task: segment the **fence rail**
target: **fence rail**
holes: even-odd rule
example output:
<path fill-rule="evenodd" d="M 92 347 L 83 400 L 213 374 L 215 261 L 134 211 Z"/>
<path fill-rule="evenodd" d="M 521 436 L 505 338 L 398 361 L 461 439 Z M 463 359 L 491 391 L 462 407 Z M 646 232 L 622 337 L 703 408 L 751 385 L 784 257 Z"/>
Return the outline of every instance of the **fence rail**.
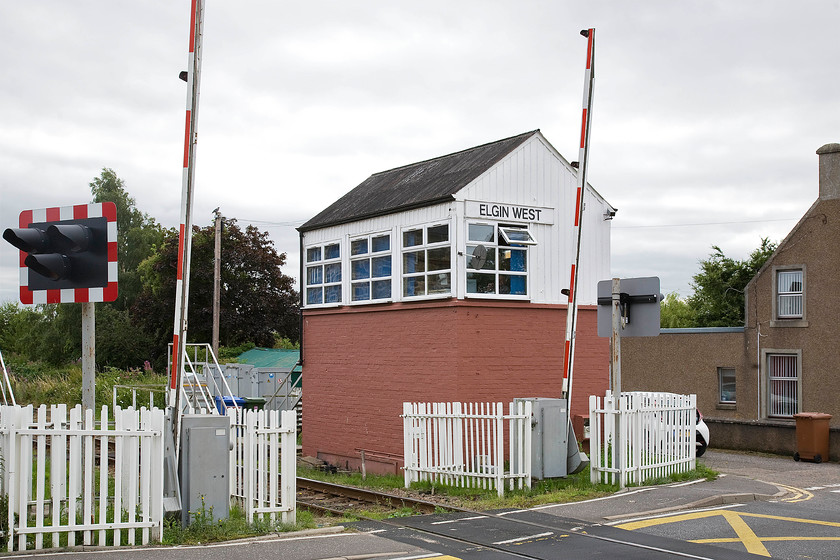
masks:
<path fill-rule="evenodd" d="M 695 469 L 696 465 L 696 395 L 680 395 L 669 393 L 650 393 L 642 392 L 622 393 L 619 398 L 608 391 L 604 397 L 590 396 L 590 459 L 591 479 L 593 483 L 619 484 L 622 488 L 631 483 L 641 484 L 648 480 Z"/>
<path fill-rule="evenodd" d="M 0 406 L 0 454 L 3 458 L 2 489 L 8 500 L 8 530 L 6 536 L 9 551 L 65 546 L 87 545 L 112 546 L 143 544 L 161 540 L 163 524 L 163 443 L 164 413 L 159 409 L 117 409 L 113 411 L 113 424 L 109 423 L 108 407 L 102 407 L 100 419 L 96 421 L 92 410 L 84 410 L 79 405 L 68 412 L 65 405 L 40 406 L 35 417 L 31 406 Z M 113 459 L 108 454 L 112 442 L 115 453 Z"/>
<path fill-rule="evenodd" d="M 403 403 L 405 479 L 406 488 L 415 481 L 428 481 L 463 487 L 495 488 L 500 496 L 504 495 L 505 481 L 512 488 L 531 487 L 531 426 L 532 402 L 509 403 L 509 414 L 505 415 L 503 403 Z M 508 462 L 510 470 L 505 472 L 505 422 L 508 422 Z"/>
<path fill-rule="evenodd" d="M 279 514 L 281 523 L 294 524 L 296 519 L 296 433 L 297 419 L 295 410 L 278 411 L 274 410 L 251 410 L 228 408 L 227 415 L 230 419 L 234 442 L 234 446 L 230 456 L 230 494 L 243 505 L 248 521 L 254 521 L 255 517 L 275 523 Z"/>

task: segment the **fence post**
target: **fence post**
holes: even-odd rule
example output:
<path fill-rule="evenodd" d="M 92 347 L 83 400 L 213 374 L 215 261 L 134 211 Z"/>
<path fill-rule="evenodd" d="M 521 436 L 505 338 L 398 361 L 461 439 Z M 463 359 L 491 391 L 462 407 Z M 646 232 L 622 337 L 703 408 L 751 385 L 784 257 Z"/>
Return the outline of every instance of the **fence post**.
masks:
<path fill-rule="evenodd" d="M 495 446 L 493 462 L 494 466 L 495 482 L 498 495 L 501 498 L 504 494 L 504 411 L 502 402 L 499 402 L 494 405 L 494 417 Z"/>

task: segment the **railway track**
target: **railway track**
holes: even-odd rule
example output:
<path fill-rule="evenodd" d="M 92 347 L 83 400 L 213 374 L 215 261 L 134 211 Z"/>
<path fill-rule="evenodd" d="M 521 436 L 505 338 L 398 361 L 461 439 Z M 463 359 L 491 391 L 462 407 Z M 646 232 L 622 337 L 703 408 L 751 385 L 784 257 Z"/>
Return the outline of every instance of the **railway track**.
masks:
<path fill-rule="evenodd" d="M 335 484 L 306 478 L 297 477 L 297 505 L 317 513 L 325 513 L 341 515 L 347 512 L 368 508 L 372 506 L 397 510 L 403 508 L 410 508 L 418 513 L 424 513 L 467 511 L 433 502 L 422 500 L 354 487 Z"/>

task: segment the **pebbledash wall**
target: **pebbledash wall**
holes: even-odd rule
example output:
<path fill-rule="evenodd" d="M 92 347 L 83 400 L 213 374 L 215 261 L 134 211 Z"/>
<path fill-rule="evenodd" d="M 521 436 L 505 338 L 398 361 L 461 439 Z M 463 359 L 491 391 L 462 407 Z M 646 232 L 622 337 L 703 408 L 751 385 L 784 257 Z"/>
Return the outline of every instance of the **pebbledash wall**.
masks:
<path fill-rule="evenodd" d="M 664 329 L 659 337 L 625 339 L 622 343 L 622 385 L 625 390 L 659 390 L 697 394 L 697 407 L 706 415 L 712 446 L 793 454 L 797 449 L 797 414 L 801 412 L 829 413 L 829 458 L 840 460 L 840 401 L 837 397 L 839 332 L 836 319 L 840 313 L 840 291 L 838 283 L 840 232 L 840 144 L 832 143 L 818 148 L 818 197 L 745 287 L 745 324 L 740 327 L 693 329 Z M 803 423 L 804 439 L 808 441 L 807 423 Z"/>
<path fill-rule="evenodd" d="M 560 290 L 567 288 L 574 251 L 573 224 L 577 171 L 539 133 L 535 131 L 374 175 L 299 228 L 301 235 L 303 293 L 303 453 L 345 468 L 359 469 L 363 450 L 369 472 L 398 472 L 402 462 L 402 403 L 406 401 L 508 402 L 515 397 L 561 397 L 567 298 Z M 586 416 L 589 394 L 603 394 L 608 384 L 609 340 L 596 336 L 596 281 L 609 277 L 609 222 L 616 211 L 593 188 L 586 186 L 581 274 L 572 413 Z"/>

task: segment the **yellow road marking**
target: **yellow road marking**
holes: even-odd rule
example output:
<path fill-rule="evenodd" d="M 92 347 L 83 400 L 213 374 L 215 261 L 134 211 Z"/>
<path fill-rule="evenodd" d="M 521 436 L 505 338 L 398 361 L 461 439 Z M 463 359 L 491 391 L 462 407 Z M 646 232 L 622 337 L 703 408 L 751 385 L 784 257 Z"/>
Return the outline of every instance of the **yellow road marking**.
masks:
<path fill-rule="evenodd" d="M 782 488 L 796 495 L 792 496 L 794 497 L 784 498 L 781 501 L 789 503 L 795 503 L 809 500 L 813 498 L 814 494 L 806 490 L 799 488 L 785 485 L 777 483 L 770 483 Z"/>
<path fill-rule="evenodd" d="M 840 537 L 761 537 L 761 542 L 775 542 L 798 541 L 840 541 Z M 738 538 L 711 538 L 709 539 L 694 539 L 687 541 L 690 542 L 702 544 L 727 543 L 736 543 L 742 541 Z"/>
<path fill-rule="evenodd" d="M 755 513 L 737 512 L 729 510 L 710 510 L 699 512 L 695 512 L 631 522 L 617 525 L 615 527 L 630 530 L 635 530 L 654 526 L 719 516 L 724 518 L 736 533 L 737 538 L 721 538 L 690 540 L 696 543 L 742 543 L 748 552 L 759 555 L 770 556 L 763 543 L 768 542 L 793 541 L 840 541 L 840 536 L 836 537 L 781 536 L 765 537 L 758 537 L 744 519 L 748 517 L 759 518 L 840 528 L 840 522 L 836 522 L 789 517 Z"/>
<path fill-rule="evenodd" d="M 749 553 L 765 556 L 770 556 L 769 552 L 764 546 L 761 541 L 739 514 L 731 511 L 722 511 L 722 515 L 734 530 L 741 541 Z"/>

